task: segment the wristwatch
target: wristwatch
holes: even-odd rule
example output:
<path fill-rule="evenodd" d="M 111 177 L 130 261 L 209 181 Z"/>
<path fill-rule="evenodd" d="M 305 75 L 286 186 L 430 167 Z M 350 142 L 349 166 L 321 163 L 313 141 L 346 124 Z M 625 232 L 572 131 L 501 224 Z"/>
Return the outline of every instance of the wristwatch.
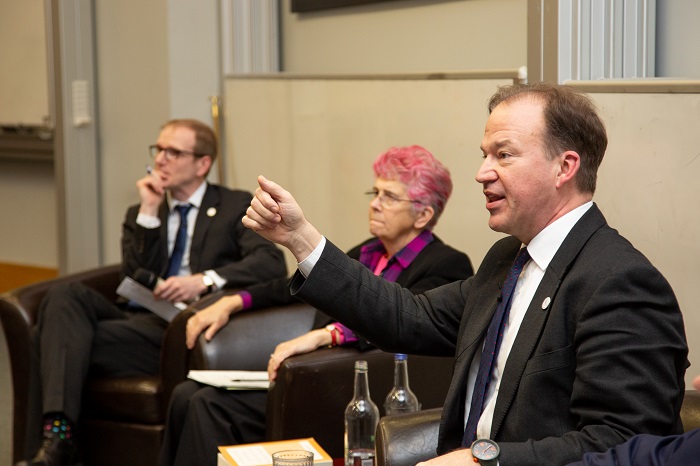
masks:
<path fill-rule="evenodd" d="M 214 280 L 209 276 L 205 274 L 202 274 L 202 280 L 204 284 L 207 288 L 206 293 L 211 293 L 213 290 L 215 283 L 214 285 Z"/>
<path fill-rule="evenodd" d="M 471 446 L 471 452 L 474 462 L 478 462 L 482 466 L 495 466 L 498 464 L 498 460 L 500 449 L 497 443 L 490 439 L 476 439 Z"/>

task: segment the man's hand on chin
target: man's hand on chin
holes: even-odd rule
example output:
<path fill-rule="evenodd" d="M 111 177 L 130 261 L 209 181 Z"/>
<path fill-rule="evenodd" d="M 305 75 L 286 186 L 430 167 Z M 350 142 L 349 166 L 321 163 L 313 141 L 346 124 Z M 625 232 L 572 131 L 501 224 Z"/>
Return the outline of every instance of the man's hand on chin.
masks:
<path fill-rule="evenodd" d="M 470 449 L 459 449 L 437 457 L 427 461 L 418 463 L 417 466 L 465 466 L 473 462 L 473 458 Z"/>

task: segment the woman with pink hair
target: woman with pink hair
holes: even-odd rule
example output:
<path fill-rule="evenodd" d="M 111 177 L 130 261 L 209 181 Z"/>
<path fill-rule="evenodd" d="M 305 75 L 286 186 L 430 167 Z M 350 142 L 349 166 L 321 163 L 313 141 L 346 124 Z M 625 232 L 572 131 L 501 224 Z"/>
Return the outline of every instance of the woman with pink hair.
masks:
<path fill-rule="evenodd" d="M 349 251 L 348 255 L 385 279 L 399 284 L 417 294 L 447 283 L 467 278 L 474 273 L 468 256 L 445 244 L 432 232 L 452 192 L 452 183 L 449 170 L 425 148 L 414 145 L 405 147 L 393 147 L 379 155 L 373 165 L 375 180 L 373 187 L 366 193 L 369 197 L 369 230 L 372 237 Z M 264 440 L 266 391 L 228 391 L 188 381 L 179 385 L 173 394 L 159 465 L 216 465 L 217 446 L 256 442 Z M 224 297 L 191 317 L 187 326 L 187 346 L 191 349 L 201 332 L 208 341 L 226 324 L 232 314 L 247 309 L 255 309 L 295 302 L 287 286 L 288 278 L 254 286 L 236 294 Z M 290 356 L 309 352 L 321 347 L 355 345 L 362 349 L 371 348 L 370 344 L 347 327 L 318 312 L 315 329 L 299 337 L 279 344 L 270 358 L 268 372 L 271 380 L 275 379 L 280 364 Z"/>

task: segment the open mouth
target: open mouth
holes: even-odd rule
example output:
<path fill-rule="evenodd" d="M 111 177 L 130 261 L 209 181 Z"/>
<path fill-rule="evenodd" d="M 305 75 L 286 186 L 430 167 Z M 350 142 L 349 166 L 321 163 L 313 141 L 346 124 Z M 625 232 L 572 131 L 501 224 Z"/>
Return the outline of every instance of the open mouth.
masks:
<path fill-rule="evenodd" d="M 485 191 L 484 194 L 486 198 L 486 208 L 490 210 L 497 207 L 505 198 L 504 196 L 496 194 L 492 192 Z"/>

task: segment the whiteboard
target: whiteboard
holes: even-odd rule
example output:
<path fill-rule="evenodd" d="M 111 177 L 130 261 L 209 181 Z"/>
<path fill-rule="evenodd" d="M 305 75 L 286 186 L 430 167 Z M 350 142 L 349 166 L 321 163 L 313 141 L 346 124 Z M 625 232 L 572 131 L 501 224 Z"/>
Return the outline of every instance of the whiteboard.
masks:
<path fill-rule="evenodd" d="M 342 80 L 228 79 L 225 102 L 229 184 L 254 191 L 258 173 L 281 183 L 297 198 L 311 222 L 341 248 L 347 249 L 367 237 L 367 199 L 361 195 L 373 182 L 371 164 L 376 155 L 393 145 L 421 144 L 450 168 L 455 189 L 435 232 L 449 244 L 467 253 L 476 268 L 493 242 L 502 236 L 489 230 L 481 187 L 473 178 L 481 162 L 480 143 L 487 115 L 486 102 L 499 84 L 508 84 L 509 80 Z M 622 233 L 656 265 L 672 284 L 683 310 L 691 352 L 690 359 L 700 366 L 700 313 L 694 308 L 700 299 L 700 209 L 693 204 L 700 196 L 700 94 L 647 94 L 601 93 L 592 95 L 608 128 L 609 146 L 599 174 L 598 188 L 594 198 L 610 223 Z M 697 369 L 688 370 L 688 382 Z"/>
<path fill-rule="evenodd" d="M 49 114 L 48 92 L 49 88 L 48 80 L 44 4 L 43 0 L 3 1 L 0 18 L 0 72 L 0 125 L 14 126 L 19 124 L 29 126 L 44 124 Z"/>

